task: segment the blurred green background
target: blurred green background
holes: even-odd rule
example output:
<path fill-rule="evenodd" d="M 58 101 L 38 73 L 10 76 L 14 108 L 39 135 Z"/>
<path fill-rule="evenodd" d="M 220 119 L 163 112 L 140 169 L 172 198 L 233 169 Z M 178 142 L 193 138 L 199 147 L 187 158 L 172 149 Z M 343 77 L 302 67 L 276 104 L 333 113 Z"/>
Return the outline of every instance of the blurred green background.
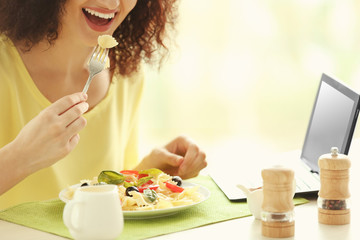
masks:
<path fill-rule="evenodd" d="M 185 134 L 193 138 L 199 145 L 209 149 L 218 146 L 224 141 L 235 139 L 246 149 L 271 149 L 271 151 L 287 151 L 301 148 L 321 75 L 324 72 L 336 77 L 360 93 L 360 1 L 353 0 L 183 0 L 180 3 L 180 17 L 177 28 L 177 34 L 172 37 L 176 44 L 171 45 L 171 55 L 159 72 L 155 68 L 146 67 L 147 77 L 141 115 L 140 141 L 142 154 L 146 153 L 155 146 L 163 145 L 179 134 Z"/>

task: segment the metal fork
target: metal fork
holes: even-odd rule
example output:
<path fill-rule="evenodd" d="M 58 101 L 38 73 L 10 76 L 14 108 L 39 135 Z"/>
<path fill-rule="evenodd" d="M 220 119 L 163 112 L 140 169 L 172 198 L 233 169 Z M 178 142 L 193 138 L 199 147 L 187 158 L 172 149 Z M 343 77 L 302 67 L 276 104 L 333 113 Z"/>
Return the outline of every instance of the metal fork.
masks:
<path fill-rule="evenodd" d="M 93 77 L 104 69 L 106 64 L 109 51 L 109 49 L 107 48 L 103 48 L 98 45 L 97 45 L 93 52 L 89 61 L 89 76 L 87 81 L 82 92 L 85 93 L 89 90 L 88 89 Z"/>

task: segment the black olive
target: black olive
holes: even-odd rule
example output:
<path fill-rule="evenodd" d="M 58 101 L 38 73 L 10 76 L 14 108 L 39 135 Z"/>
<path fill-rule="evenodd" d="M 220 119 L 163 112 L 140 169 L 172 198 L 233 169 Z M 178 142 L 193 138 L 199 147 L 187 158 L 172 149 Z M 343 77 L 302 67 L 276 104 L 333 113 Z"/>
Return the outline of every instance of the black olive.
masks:
<path fill-rule="evenodd" d="M 177 176 L 173 176 L 175 177 L 172 177 L 172 181 L 176 183 L 177 186 L 181 186 L 182 185 L 182 181 L 181 177 Z"/>
<path fill-rule="evenodd" d="M 133 196 L 129 194 L 129 192 L 134 191 L 139 192 L 138 188 L 134 186 L 133 186 L 126 188 L 126 196 L 128 196 L 132 197 Z"/>
<path fill-rule="evenodd" d="M 86 182 L 82 184 L 81 185 L 80 187 L 88 186 L 90 185 Z"/>

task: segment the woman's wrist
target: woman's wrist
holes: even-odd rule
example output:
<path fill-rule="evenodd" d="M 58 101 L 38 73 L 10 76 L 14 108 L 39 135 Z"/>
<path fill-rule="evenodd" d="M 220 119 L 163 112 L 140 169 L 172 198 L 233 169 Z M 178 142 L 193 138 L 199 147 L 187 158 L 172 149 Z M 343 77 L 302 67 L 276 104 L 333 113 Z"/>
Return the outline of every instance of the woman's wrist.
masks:
<path fill-rule="evenodd" d="M 2 194 L 14 186 L 25 178 L 32 173 L 32 170 L 26 165 L 25 156 L 22 156 L 21 152 L 13 141 L 6 145 L 0 149 L 0 182 L 2 183 L 0 189 L 0 194 Z"/>

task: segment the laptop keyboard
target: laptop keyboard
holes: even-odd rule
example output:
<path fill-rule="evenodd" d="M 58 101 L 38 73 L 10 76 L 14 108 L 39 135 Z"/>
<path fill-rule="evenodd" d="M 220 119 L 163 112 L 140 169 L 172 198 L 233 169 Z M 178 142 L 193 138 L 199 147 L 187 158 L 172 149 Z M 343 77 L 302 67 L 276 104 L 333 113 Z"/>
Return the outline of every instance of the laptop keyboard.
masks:
<path fill-rule="evenodd" d="M 296 192 L 297 192 L 318 191 L 320 188 L 320 182 L 318 174 L 309 172 L 307 171 L 297 171 L 295 175 L 296 185 Z"/>

